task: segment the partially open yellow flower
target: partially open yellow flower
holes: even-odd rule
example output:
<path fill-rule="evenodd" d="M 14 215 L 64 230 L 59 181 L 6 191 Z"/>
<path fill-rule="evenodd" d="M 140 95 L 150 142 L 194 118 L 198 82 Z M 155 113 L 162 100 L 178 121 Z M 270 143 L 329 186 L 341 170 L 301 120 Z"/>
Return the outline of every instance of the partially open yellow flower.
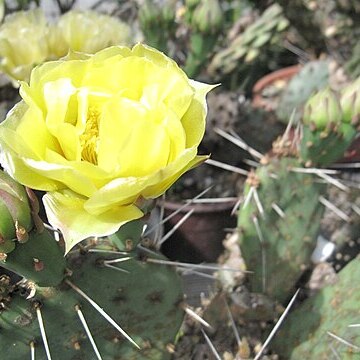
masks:
<path fill-rule="evenodd" d="M 130 41 L 130 27 L 116 18 L 91 11 L 71 11 L 61 16 L 55 24 L 48 24 L 44 15 L 40 9 L 26 11 L 20 11 L 7 16 L 4 23 L 0 27 L 0 70 L 14 80 L 28 81 L 33 67 L 46 61 L 60 58 L 67 55 L 71 51 L 75 51 L 93 54 L 98 51 L 113 45 L 128 45 Z M 0 14 L 1 12 L 1 0 L 0 1 Z"/>
<path fill-rule="evenodd" d="M 212 86 L 190 80 L 174 62 L 156 50 L 140 44 L 131 49 L 124 47 L 110 47 L 92 56 L 71 54 L 71 58 L 43 64 L 34 69 L 31 75 L 30 85 L 23 83 L 20 90 L 23 99 L 8 115 L 7 119 L 0 126 L 0 140 L 3 151 L 3 167 L 19 182 L 32 188 L 49 191 L 43 198 L 49 221 L 63 232 L 67 251 L 84 238 L 91 236 L 104 236 L 113 233 L 123 224 L 144 215 L 137 205 L 143 199 L 156 198 L 162 194 L 186 171 L 207 157 L 197 155 L 197 148 L 204 134 L 206 114 L 207 110 L 205 96 Z"/>
<path fill-rule="evenodd" d="M 28 79 L 30 72 L 34 66 L 43 62 L 48 57 L 47 32 L 47 26 L 45 18 L 43 14 L 40 10 L 32 10 L 30 11 L 21 11 L 7 16 L 0 28 L 0 70 L 6 73 L 12 78 L 16 80 L 21 80 Z"/>
<path fill-rule="evenodd" d="M 63 57 L 67 54 L 69 50 L 93 54 L 98 51 L 113 45 L 128 45 L 130 42 L 130 36 L 131 34 L 130 27 L 116 18 L 92 11 L 80 11 L 72 10 L 61 16 L 57 23 L 49 26 L 49 35 L 48 37 L 50 54 L 55 58 Z"/>

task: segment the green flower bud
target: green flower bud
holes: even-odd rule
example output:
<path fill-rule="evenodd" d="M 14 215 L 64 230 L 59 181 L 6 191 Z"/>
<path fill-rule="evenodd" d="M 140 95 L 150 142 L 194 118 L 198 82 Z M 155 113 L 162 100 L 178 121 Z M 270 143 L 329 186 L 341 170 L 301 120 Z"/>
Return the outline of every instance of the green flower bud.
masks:
<path fill-rule="evenodd" d="M 191 9 L 192 8 L 196 7 L 201 1 L 202 0 L 185 0 L 185 3 L 186 7 Z"/>
<path fill-rule="evenodd" d="M 28 237 L 27 232 L 30 231 L 33 225 L 31 214 L 31 210 L 25 188 L 14 180 L 4 172 L 0 171 L 0 253 L 9 253 L 15 248 L 15 244 L 13 240 L 17 238 L 21 242 L 25 242 Z"/>
<path fill-rule="evenodd" d="M 174 1 L 170 0 L 167 0 L 162 8 L 161 13 L 161 18 L 163 23 L 166 27 L 170 29 L 173 28 L 176 15 L 176 13 L 175 9 L 176 9 Z"/>
<path fill-rule="evenodd" d="M 316 128 L 324 129 L 332 124 L 336 124 L 341 122 L 342 118 L 342 112 L 339 100 L 335 92 L 330 89 L 329 87 L 318 92 L 309 99 L 305 106 L 303 118 L 303 124 L 312 124 L 316 126 Z"/>
<path fill-rule="evenodd" d="M 151 28 L 152 26 L 158 22 L 159 12 L 159 10 L 158 6 L 154 3 L 154 1 L 149 0 L 145 0 L 143 4 L 139 10 L 138 16 L 141 27 L 143 29 Z"/>
<path fill-rule="evenodd" d="M 217 33 L 221 29 L 223 22 L 223 13 L 222 9 L 218 0 L 202 0 L 197 6 L 194 12 L 192 20 L 193 25 L 197 31 L 207 34 L 213 33 L 211 34 Z"/>
<path fill-rule="evenodd" d="M 154 26 L 155 27 L 161 30 L 166 29 L 170 29 L 174 26 L 175 16 L 176 16 L 175 9 L 175 3 L 171 0 L 166 0 L 161 6 L 152 0 L 146 0 L 142 6 L 139 11 L 139 19 L 142 29 L 149 29 L 154 30 Z"/>
<path fill-rule="evenodd" d="M 343 122 L 349 123 L 353 121 L 359 121 L 360 113 L 360 77 L 342 90 L 341 95 L 340 102 L 343 114 Z"/>

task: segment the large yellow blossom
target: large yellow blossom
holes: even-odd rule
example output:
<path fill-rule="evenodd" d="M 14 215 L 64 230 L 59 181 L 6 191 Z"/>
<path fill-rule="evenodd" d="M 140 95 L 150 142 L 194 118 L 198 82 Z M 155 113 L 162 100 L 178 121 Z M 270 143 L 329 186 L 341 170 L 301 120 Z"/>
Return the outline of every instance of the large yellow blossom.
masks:
<path fill-rule="evenodd" d="M 140 44 L 131 49 L 124 47 L 112 47 L 99 52 L 93 56 L 71 54 L 71 58 L 43 64 L 32 71 L 30 85 L 23 83 L 20 90 L 23 101 L 14 107 L 0 127 L 0 140 L 3 151 L 3 167 L 17 180 L 28 187 L 47 191 L 44 202 L 49 221 L 63 232 L 67 251 L 82 239 L 91 236 L 104 236 L 115 232 L 122 224 L 142 216 L 140 205 L 143 199 L 156 198 L 165 192 L 184 172 L 205 159 L 197 154 L 197 148 L 203 136 L 205 127 L 206 105 L 205 97 L 211 86 L 188 79 L 183 71 L 171 60 L 156 50 Z"/>

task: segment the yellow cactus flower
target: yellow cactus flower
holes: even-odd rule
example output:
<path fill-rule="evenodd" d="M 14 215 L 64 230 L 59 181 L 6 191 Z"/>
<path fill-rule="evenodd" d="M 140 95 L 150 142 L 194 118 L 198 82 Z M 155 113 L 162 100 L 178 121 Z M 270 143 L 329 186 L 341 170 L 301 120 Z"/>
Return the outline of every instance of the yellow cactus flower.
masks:
<path fill-rule="evenodd" d="M 76 11 L 74 10 L 62 15 L 57 23 L 49 27 L 49 42 L 50 52 L 54 58 L 58 58 L 66 55 L 69 50 L 93 54 L 98 51 L 113 45 L 128 45 L 130 42 L 130 36 L 131 32 L 129 26 L 117 19 L 113 17 L 97 13 L 93 11 Z"/>
<path fill-rule="evenodd" d="M 32 10 L 30 11 L 22 11 L 6 16 L 4 23 L 0 26 L 0 71 L 2 71 L 15 80 L 21 80 L 28 79 L 31 71 L 34 66 L 43 62 L 48 57 L 48 49 L 46 37 L 47 35 L 47 26 L 45 18 L 43 14 L 40 10 Z"/>
<path fill-rule="evenodd" d="M 20 91 L 23 100 L 14 107 L 0 127 L 0 141 L 3 152 L 2 164 L 11 176 L 26 186 L 48 192 L 43 198 L 49 221 L 63 232 L 67 252 L 77 243 L 90 236 L 104 236 L 115 232 L 124 223 L 142 216 L 141 201 L 161 196 L 186 170 L 205 160 L 207 156 L 197 156 L 197 149 L 204 133 L 207 108 L 205 96 L 212 86 L 188 79 L 176 63 L 157 50 L 138 44 L 131 49 L 126 47 L 111 47 L 92 55 L 72 53 L 67 59 L 46 63 L 35 68 L 31 75 L 30 84 L 22 83 Z"/>

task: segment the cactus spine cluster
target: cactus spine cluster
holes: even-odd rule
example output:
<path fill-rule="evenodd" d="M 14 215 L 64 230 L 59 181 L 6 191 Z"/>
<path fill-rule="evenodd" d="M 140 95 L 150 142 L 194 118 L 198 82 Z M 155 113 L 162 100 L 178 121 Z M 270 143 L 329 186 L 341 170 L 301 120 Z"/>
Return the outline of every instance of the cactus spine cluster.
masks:
<path fill-rule="evenodd" d="M 253 62 L 266 49 L 273 44 L 277 43 L 281 37 L 282 32 L 287 28 L 289 24 L 287 20 L 283 15 L 281 7 L 276 4 L 273 4 L 251 25 L 247 27 L 245 31 L 234 38 L 228 46 L 228 47 L 218 52 L 213 58 L 208 70 L 215 74 L 217 73 L 228 74 L 243 63 L 247 64 Z"/>
<path fill-rule="evenodd" d="M 254 272 L 248 276 L 251 291 L 266 294 L 271 298 L 282 302 L 286 300 L 304 270 L 309 267 L 311 255 L 315 247 L 317 237 L 320 227 L 320 220 L 323 213 L 323 207 L 319 201 L 319 197 L 324 194 L 326 187 L 322 184 L 317 183 L 314 175 L 296 172 L 302 166 L 298 160 L 290 157 L 275 156 L 266 160 L 267 164 L 260 167 L 248 177 L 248 184 L 245 190 L 245 199 L 252 191 L 254 200 L 242 207 L 238 219 L 239 237 L 242 254 L 249 270 Z"/>

